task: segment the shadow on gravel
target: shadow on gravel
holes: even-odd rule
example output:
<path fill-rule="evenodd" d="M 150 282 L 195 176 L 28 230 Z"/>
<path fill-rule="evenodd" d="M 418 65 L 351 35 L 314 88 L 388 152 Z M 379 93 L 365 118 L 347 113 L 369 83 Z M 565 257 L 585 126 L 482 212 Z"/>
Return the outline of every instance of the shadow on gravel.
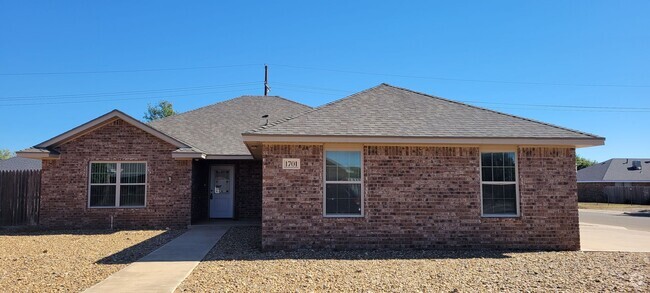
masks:
<path fill-rule="evenodd" d="M 413 249 L 397 250 L 343 250 L 321 249 L 301 249 L 289 251 L 262 251 L 261 246 L 261 232 L 259 227 L 236 227 L 229 230 L 202 261 L 239 260 L 249 261 L 290 259 L 295 260 L 366 260 L 415 259 L 472 259 L 479 258 L 502 259 L 512 258 L 506 253 L 519 252 L 531 252 L 522 250 L 513 250 L 509 251 L 499 250 L 418 250 Z"/>
<path fill-rule="evenodd" d="M 181 229 L 176 230 L 168 230 L 156 236 L 101 259 L 96 262 L 98 264 L 123 264 L 130 263 L 148 254 L 154 250 L 170 241 L 185 232 L 187 230 Z M 31 236 L 64 235 L 77 235 L 82 236 L 107 235 L 123 231 L 131 231 L 129 230 L 111 230 L 107 229 L 97 230 L 47 230 L 41 227 L 35 226 L 19 226 L 17 227 L 0 227 L 0 236 Z"/>
<path fill-rule="evenodd" d="M 98 264 L 129 264 L 145 256 L 175 238 L 184 233 L 187 230 L 168 230 L 163 233 L 127 248 L 121 251 L 101 259 L 96 262 Z"/>

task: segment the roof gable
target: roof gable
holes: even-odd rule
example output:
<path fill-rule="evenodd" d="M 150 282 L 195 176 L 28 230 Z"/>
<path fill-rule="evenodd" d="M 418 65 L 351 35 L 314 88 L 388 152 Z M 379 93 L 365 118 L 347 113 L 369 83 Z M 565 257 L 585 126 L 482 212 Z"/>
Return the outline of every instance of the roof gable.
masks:
<path fill-rule="evenodd" d="M 118 110 L 114 110 L 72 129 L 35 146 L 24 150 L 18 151 L 17 155 L 24 158 L 41 159 L 57 159 L 59 155 L 53 148 L 92 131 L 116 119 L 120 119 L 131 125 L 180 149 L 192 149 L 197 153 L 201 153 L 187 144 L 142 122 Z"/>
<path fill-rule="evenodd" d="M 61 144 L 67 141 L 91 131 L 111 121 L 116 118 L 118 118 L 138 128 L 175 146 L 180 148 L 189 147 L 189 145 L 154 128 L 118 110 L 114 110 L 110 112 L 59 135 L 35 146 L 35 148 L 47 148 Z"/>
<path fill-rule="evenodd" d="M 590 139 L 602 141 L 603 138 L 590 134 L 528 119 L 494 111 L 457 102 L 385 84 L 380 85 L 298 115 L 277 121 L 269 125 L 249 131 L 244 135 L 342 136 L 446 138 L 523 138 L 546 139 Z"/>

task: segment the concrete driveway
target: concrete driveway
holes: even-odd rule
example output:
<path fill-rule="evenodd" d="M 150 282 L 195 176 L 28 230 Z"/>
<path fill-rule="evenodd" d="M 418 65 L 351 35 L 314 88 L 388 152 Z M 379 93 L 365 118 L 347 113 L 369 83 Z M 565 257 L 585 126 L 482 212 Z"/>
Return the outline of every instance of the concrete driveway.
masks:
<path fill-rule="evenodd" d="M 631 216 L 618 211 L 579 210 L 580 222 L 580 228 L 581 244 L 582 250 L 589 251 L 614 251 L 637 252 L 650 252 L 650 217 L 636 216 Z"/>

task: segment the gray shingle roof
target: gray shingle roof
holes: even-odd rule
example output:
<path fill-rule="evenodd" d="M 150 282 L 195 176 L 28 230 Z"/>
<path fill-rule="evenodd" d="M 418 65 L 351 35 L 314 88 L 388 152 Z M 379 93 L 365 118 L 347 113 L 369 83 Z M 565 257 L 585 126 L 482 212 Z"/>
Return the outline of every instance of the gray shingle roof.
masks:
<path fill-rule="evenodd" d="M 259 127 L 264 124 L 263 115 L 269 115 L 268 119 L 272 122 L 282 118 L 301 113 L 312 109 L 311 107 L 276 96 L 243 96 L 151 122 L 148 124 L 158 130 L 182 141 L 204 152 L 208 155 L 250 155 L 249 151 L 242 141 L 241 133 Z"/>
<path fill-rule="evenodd" d="M 650 159 L 614 158 L 601 163 L 596 164 L 586 168 L 577 171 L 577 181 L 602 181 L 606 182 L 611 181 L 650 181 Z M 642 166 L 641 170 L 636 170 L 632 168 L 633 161 L 640 161 Z"/>
<path fill-rule="evenodd" d="M 465 104 L 381 83 L 380 85 L 298 115 L 281 120 L 247 132 L 249 134 L 276 135 L 335 136 L 374 136 L 464 138 L 555 138 L 587 139 L 602 138 L 590 134 Z"/>
<path fill-rule="evenodd" d="M 42 164 L 41 160 L 24 158 L 18 157 L 14 157 L 4 160 L 0 160 L 0 171 L 6 171 L 27 170 L 40 170 Z"/>

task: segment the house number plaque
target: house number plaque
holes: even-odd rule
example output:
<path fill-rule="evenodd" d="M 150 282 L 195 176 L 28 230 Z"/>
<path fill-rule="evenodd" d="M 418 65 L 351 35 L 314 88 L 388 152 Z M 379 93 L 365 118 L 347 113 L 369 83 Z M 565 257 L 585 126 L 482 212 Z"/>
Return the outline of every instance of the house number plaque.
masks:
<path fill-rule="evenodd" d="M 283 163 L 283 169 L 300 169 L 300 159 L 296 158 L 283 158 L 282 165 Z"/>

